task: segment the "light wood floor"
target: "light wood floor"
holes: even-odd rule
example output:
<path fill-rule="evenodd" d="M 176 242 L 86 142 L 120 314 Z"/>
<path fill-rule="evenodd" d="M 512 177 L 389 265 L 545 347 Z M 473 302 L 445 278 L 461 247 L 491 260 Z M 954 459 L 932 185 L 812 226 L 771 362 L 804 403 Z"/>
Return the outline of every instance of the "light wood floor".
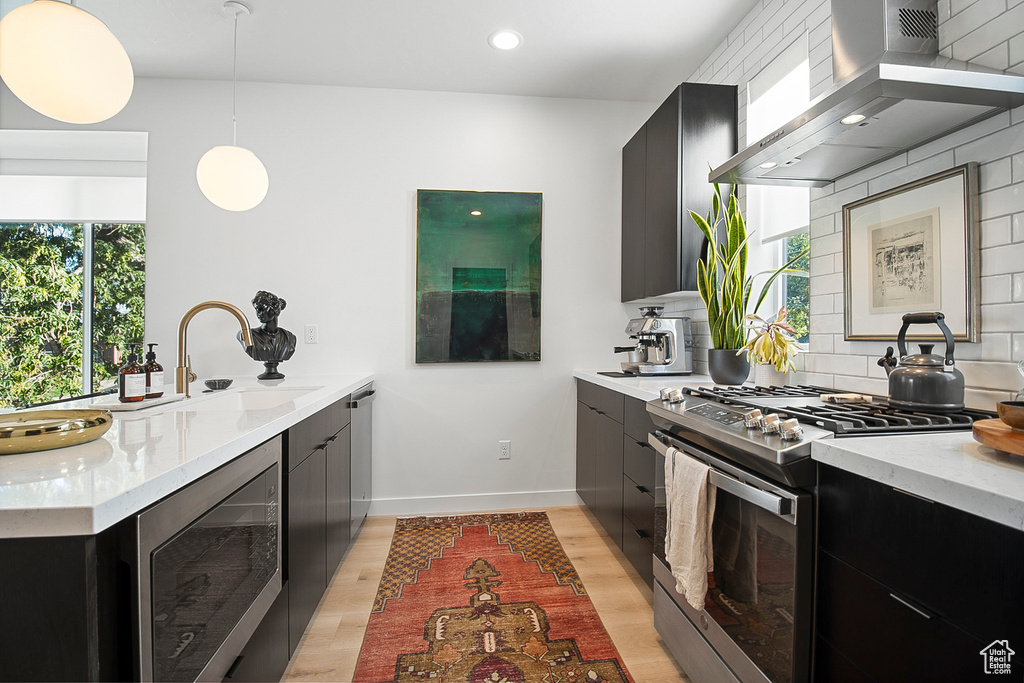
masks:
<path fill-rule="evenodd" d="M 689 681 L 665 648 L 653 625 L 651 592 L 587 509 L 578 507 L 545 508 L 552 525 L 567 554 L 576 568 L 604 625 L 636 683 L 668 683 Z M 346 683 L 351 681 L 394 529 L 396 517 L 371 517 L 366 520 L 355 542 L 348 552 L 291 662 L 283 681 L 324 681 Z"/>

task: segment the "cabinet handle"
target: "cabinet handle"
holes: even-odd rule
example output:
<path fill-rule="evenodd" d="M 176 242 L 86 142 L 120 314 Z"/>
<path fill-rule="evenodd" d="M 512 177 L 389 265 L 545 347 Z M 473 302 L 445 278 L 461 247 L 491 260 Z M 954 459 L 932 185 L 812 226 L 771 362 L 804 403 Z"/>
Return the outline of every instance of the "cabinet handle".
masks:
<path fill-rule="evenodd" d="M 595 408 L 591 408 L 593 411 L 600 415 L 605 415 L 607 414 L 603 411 L 599 410 Z"/>
<path fill-rule="evenodd" d="M 913 604 L 906 599 L 900 597 L 894 593 L 890 593 L 890 597 L 927 619 L 932 619 L 935 615 L 924 609 Z"/>
<path fill-rule="evenodd" d="M 638 529 L 634 529 L 634 534 L 640 539 L 645 539 L 649 537 L 647 533 L 643 531 Z"/>
<path fill-rule="evenodd" d="M 935 501 L 929 499 L 919 495 L 897 488 L 893 486 L 892 490 L 899 493 L 909 496 L 930 504 L 934 504 Z"/>
<path fill-rule="evenodd" d="M 244 658 L 243 654 L 236 657 L 236 658 L 225 674 L 224 678 L 228 679 L 232 678 L 234 674 Z"/>
<path fill-rule="evenodd" d="M 635 440 L 635 442 L 638 446 L 646 448 L 653 448 L 651 445 L 643 441 Z"/>
<path fill-rule="evenodd" d="M 635 487 L 639 492 L 644 493 L 650 493 L 649 489 L 641 485 L 635 485 Z"/>

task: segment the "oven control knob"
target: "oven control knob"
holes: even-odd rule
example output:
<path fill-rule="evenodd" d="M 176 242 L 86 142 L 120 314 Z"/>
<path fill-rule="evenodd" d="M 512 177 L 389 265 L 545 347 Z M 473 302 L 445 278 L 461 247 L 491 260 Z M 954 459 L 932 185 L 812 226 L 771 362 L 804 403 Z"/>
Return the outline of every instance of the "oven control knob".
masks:
<path fill-rule="evenodd" d="M 670 403 L 682 403 L 685 399 L 685 395 L 682 390 L 678 389 L 674 389 L 668 392 L 667 399 Z"/>
<path fill-rule="evenodd" d="M 770 413 L 762 418 L 761 431 L 765 434 L 772 434 L 779 433 L 781 428 L 781 421 L 777 413 Z"/>
<path fill-rule="evenodd" d="M 745 427 L 752 429 L 761 427 L 762 415 L 761 411 L 758 409 L 753 409 L 745 413 L 743 417 Z"/>
<path fill-rule="evenodd" d="M 781 427 L 782 440 L 792 441 L 796 441 L 800 440 L 803 434 L 803 429 L 797 418 L 791 418 L 782 422 Z"/>

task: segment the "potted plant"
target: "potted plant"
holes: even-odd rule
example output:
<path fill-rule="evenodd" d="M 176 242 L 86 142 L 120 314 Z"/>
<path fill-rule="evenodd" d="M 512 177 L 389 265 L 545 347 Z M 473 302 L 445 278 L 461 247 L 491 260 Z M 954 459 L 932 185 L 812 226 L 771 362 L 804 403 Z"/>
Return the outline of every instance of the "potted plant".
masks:
<path fill-rule="evenodd" d="M 749 362 L 742 356 L 747 334 L 745 322 L 748 311 L 754 276 L 747 276 L 747 243 L 753 233 L 748 234 L 745 220 L 740 210 L 734 185 L 727 205 L 723 202 L 719 185 L 715 182 L 711 208 L 706 218 L 691 210 L 689 214 L 707 239 L 707 249 L 704 257 L 698 259 L 698 290 L 707 310 L 713 348 L 708 351 L 709 374 L 717 384 L 742 384 L 749 373 Z M 779 269 L 760 273 L 770 275 L 761 289 L 751 312 L 755 315 L 776 278 L 783 273 L 805 276 L 805 272 L 790 267 L 808 253 L 806 249 L 792 258 Z M 721 244 L 718 239 L 719 226 L 723 224 L 726 242 Z"/>
<path fill-rule="evenodd" d="M 754 333 L 742 350 L 746 353 L 747 360 L 755 366 L 755 384 L 759 386 L 783 386 L 788 383 L 788 376 L 793 367 L 793 358 L 800 350 L 794 338 L 796 330 L 786 322 L 787 316 L 787 307 L 783 306 L 773 320 L 765 320 L 755 314 L 747 314 L 746 319 L 747 330 Z"/>

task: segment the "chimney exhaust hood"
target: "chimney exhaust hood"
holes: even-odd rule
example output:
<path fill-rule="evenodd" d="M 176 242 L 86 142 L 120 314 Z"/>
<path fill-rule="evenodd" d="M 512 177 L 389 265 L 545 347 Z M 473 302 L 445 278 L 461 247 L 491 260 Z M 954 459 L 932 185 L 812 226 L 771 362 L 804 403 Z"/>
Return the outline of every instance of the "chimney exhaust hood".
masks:
<path fill-rule="evenodd" d="M 710 182 L 822 187 L 840 177 L 892 157 L 1008 109 L 1024 105 L 1024 76 L 1009 74 L 938 56 L 936 0 L 832 0 L 832 62 L 834 87 L 813 101 L 807 111 L 736 155 L 709 173 Z"/>

